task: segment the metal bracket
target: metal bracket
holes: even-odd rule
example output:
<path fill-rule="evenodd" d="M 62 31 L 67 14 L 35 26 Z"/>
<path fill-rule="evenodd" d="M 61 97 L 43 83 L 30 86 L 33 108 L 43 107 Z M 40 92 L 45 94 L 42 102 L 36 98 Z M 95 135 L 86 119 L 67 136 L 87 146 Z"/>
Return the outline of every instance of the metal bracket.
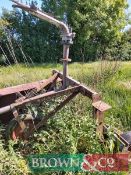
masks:
<path fill-rule="evenodd" d="M 112 108 L 110 107 L 112 106 L 110 106 L 102 101 L 98 101 L 94 103 L 92 103 L 93 107 L 101 112 L 104 112 Z"/>
<path fill-rule="evenodd" d="M 19 124 L 22 130 L 22 132 L 25 130 L 26 126 L 24 122 L 20 119 L 17 109 L 13 107 L 12 110 L 14 116 L 16 120 Z"/>
<path fill-rule="evenodd" d="M 71 62 L 71 59 L 67 58 L 69 59 L 63 59 L 59 60 L 61 61 L 64 62 L 62 61 Z"/>
<path fill-rule="evenodd" d="M 62 44 L 65 45 L 72 45 L 73 43 L 73 38 L 75 37 L 75 33 L 70 33 L 66 35 L 61 35 L 62 39 Z"/>

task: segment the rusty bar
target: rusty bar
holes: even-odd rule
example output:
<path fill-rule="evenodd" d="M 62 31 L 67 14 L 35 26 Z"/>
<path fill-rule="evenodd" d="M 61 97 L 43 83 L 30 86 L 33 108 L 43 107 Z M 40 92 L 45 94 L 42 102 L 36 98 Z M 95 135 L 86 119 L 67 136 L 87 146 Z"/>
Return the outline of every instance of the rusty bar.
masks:
<path fill-rule="evenodd" d="M 95 108 L 94 109 L 94 116 L 96 120 L 96 124 L 97 128 L 96 129 L 96 133 L 98 136 L 101 142 L 102 141 L 103 142 L 104 141 L 104 137 L 103 133 L 104 129 L 103 130 L 104 122 L 104 113 Z"/>
<path fill-rule="evenodd" d="M 103 134 L 104 130 L 104 112 L 110 109 L 112 107 L 102 101 L 98 101 L 93 103 L 92 102 L 93 110 L 93 115 L 96 120 L 96 124 L 97 128 L 96 127 L 96 132 L 99 137 L 99 138 L 103 143 L 104 139 L 104 134 L 103 136 L 104 132 Z"/>
<path fill-rule="evenodd" d="M 26 105 L 27 104 L 39 102 L 43 101 L 44 99 L 48 99 L 54 97 L 64 95 L 68 93 L 78 92 L 80 87 L 78 86 L 74 86 L 76 87 L 72 87 L 64 90 L 58 91 L 54 92 L 56 91 L 52 91 L 42 94 L 36 96 L 28 99 L 23 100 L 25 101 L 14 103 L 8 106 L 0 108 L 0 114 L 3 114 L 10 111 L 14 108 L 18 108 Z"/>
<path fill-rule="evenodd" d="M 54 87 L 58 79 L 60 82 L 60 80 L 63 81 L 59 78 L 58 77 L 58 73 L 57 75 L 53 80 L 51 84 L 47 90 L 47 92 L 52 90 Z"/>
<path fill-rule="evenodd" d="M 24 84 L 11 87 L 3 88 L 5 89 L 0 89 L 0 97 L 3 96 L 13 94 L 18 92 L 25 91 L 33 89 L 37 89 L 40 90 L 45 87 L 51 83 L 52 83 L 52 81 L 57 77 L 55 76 L 59 76 L 56 74 L 55 75 L 51 77 L 48 79 L 35 82 Z"/>
<path fill-rule="evenodd" d="M 79 88 L 79 86 L 74 86 L 76 87 L 72 87 L 64 90 L 58 91 L 52 91 L 42 94 L 36 96 L 29 99 L 24 100 L 23 102 L 15 103 L 12 105 L 15 107 L 20 107 L 25 105 L 29 103 L 34 103 L 38 101 L 38 102 L 42 100 L 58 96 L 64 95 L 68 93 L 71 93 L 75 91 L 79 91 L 80 86 Z"/>
<path fill-rule="evenodd" d="M 56 81 L 58 77 L 58 74 L 54 74 L 53 76 L 49 78 L 47 82 L 36 88 L 32 90 L 24 96 L 20 98 L 19 98 L 14 102 L 19 102 L 25 100 L 25 99 L 30 98 L 34 96 L 39 92 L 45 88 L 49 87 L 48 86 L 53 84 L 55 80 Z"/>
<path fill-rule="evenodd" d="M 19 98 L 14 102 L 17 102 L 15 103 L 20 102 L 28 98 L 30 98 L 37 94 L 39 92 L 43 89 L 50 85 L 53 85 L 51 84 L 55 82 L 53 81 L 56 81 L 58 77 L 58 74 L 57 73 L 55 74 L 51 77 L 48 79 L 46 80 L 48 81 L 42 84 L 39 85 L 41 86 L 39 86 L 34 89 L 33 89 L 28 93 L 26 95 Z"/>
<path fill-rule="evenodd" d="M 99 94 L 93 90 L 89 88 L 84 85 L 83 85 L 79 82 L 75 80 L 71 77 L 67 76 L 69 77 L 66 77 L 68 84 L 68 85 L 75 86 L 80 86 L 80 91 L 83 95 L 87 96 L 92 99 L 96 98 L 94 97 L 97 96 L 97 99 L 100 100 L 101 98 Z M 62 80 L 63 78 L 63 74 L 60 72 L 56 70 L 53 70 L 53 73 L 58 73 L 59 76 Z"/>
<path fill-rule="evenodd" d="M 92 104 L 93 107 L 101 112 L 104 112 L 112 108 L 111 107 L 111 106 L 102 101 L 98 101 L 93 103 Z"/>
<path fill-rule="evenodd" d="M 34 89 L 40 86 L 40 84 L 43 84 L 47 82 L 47 80 L 43 80 L 41 81 L 35 82 L 24 84 L 11 87 L 3 88 L 5 89 L 0 89 L 0 97 L 3 96 L 13 94 L 18 92 L 25 91 L 29 90 Z"/>
<path fill-rule="evenodd" d="M 8 105 L 8 106 L 0 108 L 0 114 L 4 114 L 11 111 L 12 110 L 10 105 Z"/>
<path fill-rule="evenodd" d="M 46 83 L 41 84 L 41 86 L 37 88 L 37 92 L 39 92 L 43 89 L 50 84 L 54 83 L 54 81 L 56 81 L 58 77 L 58 74 L 57 73 L 52 76 L 53 77 L 48 78 Z"/>
<path fill-rule="evenodd" d="M 80 92 L 76 91 L 78 92 L 74 92 L 70 95 L 56 107 L 55 108 L 55 109 L 48 113 L 47 116 L 42 119 L 35 127 L 34 129 L 33 127 L 31 131 L 30 129 L 30 131 L 26 136 L 27 139 L 35 130 L 36 132 L 36 129 L 38 129 L 45 124 L 47 124 L 45 123 L 49 120 L 48 119 L 54 116 L 56 112 L 57 112 L 61 109 L 72 99 Z"/>

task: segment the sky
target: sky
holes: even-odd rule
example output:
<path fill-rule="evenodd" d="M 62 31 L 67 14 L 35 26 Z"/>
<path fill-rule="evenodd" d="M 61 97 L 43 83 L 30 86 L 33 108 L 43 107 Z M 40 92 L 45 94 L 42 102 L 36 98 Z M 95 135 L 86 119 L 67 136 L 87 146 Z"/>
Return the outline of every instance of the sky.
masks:
<path fill-rule="evenodd" d="M 0 0 L 0 12 L 1 14 L 2 8 L 5 8 L 11 10 L 12 9 L 12 5 L 13 3 L 9 0 Z M 38 4 L 38 5 L 40 8 L 41 0 L 37 0 Z M 22 0 L 23 3 L 26 3 L 26 0 Z"/>
<path fill-rule="evenodd" d="M 0 15 L 2 12 L 2 8 L 5 8 L 11 10 L 12 9 L 12 5 L 13 3 L 9 0 L 0 0 Z M 131 0 L 128 0 L 129 6 L 128 10 L 126 11 L 130 13 L 131 13 Z M 39 6 L 40 8 L 41 0 L 37 0 L 38 4 L 38 8 Z M 131 25 L 128 26 L 127 25 L 125 29 L 129 29 L 127 28 L 131 27 Z M 22 0 L 23 3 L 27 1 L 26 0 Z"/>

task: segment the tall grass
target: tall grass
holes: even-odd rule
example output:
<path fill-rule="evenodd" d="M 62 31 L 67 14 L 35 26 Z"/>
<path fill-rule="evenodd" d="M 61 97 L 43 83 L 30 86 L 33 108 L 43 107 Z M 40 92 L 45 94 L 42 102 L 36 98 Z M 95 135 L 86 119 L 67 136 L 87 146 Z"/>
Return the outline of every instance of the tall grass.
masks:
<path fill-rule="evenodd" d="M 48 153 L 97 153 L 110 152 L 109 145 L 101 145 L 95 133 L 95 123 L 93 119 L 92 114 L 91 101 L 86 97 L 79 95 L 71 102 L 67 105 L 61 111 L 56 114 L 54 118 L 49 120 L 46 127 L 35 133 L 31 140 L 27 142 L 18 141 L 14 146 L 10 145 L 10 149 L 5 151 L 4 147 L 1 147 L 2 154 L 5 154 L 5 157 L 12 159 L 14 156 L 20 160 L 19 162 L 24 161 L 24 156 L 28 154 L 39 153 L 39 154 Z M 103 63 L 103 65 L 98 62 L 87 64 L 74 63 L 69 65 L 69 75 L 76 79 L 87 86 L 92 87 L 97 91 L 102 93 L 103 99 L 106 103 L 108 103 L 113 107 L 110 111 L 106 113 L 105 118 L 105 122 L 114 127 L 118 127 L 120 129 L 124 131 L 131 130 L 131 89 L 127 88 L 121 84 L 123 82 L 127 82 L 131 80 L 131 62 L 117 63 L 111 62 Z M 44 64 L 30 67 L 23 65 L 17 65 L 6 67 L 0 67 L 0 88 L 39 80 L 49 77 L 53 68 L 62 71 L 62 66 L 58 64 L 59 65 L 53 65 Z M 30 174 L 26 168 L 26 163 L 24 166 L 15 164 L 15 169 L 20 171 L 24 174 Z M 15 174 L 12 170 L 12 166 L 9 165 L 7 174 Z M 55 104 L 47 102 L 47 106 L 50 108 L 54 107 Z M 4 174 L 5 168 L 1 168 L 0 172 Z M 18 171 L 16 171 L 16 175 L 21 173 Z M 52 173 L 55 174 L 62 174 L 60 173 Z M 12 153 L 11 147 L 14 151 Z M 3 159 L 3 156 L 0 160 Z"/>

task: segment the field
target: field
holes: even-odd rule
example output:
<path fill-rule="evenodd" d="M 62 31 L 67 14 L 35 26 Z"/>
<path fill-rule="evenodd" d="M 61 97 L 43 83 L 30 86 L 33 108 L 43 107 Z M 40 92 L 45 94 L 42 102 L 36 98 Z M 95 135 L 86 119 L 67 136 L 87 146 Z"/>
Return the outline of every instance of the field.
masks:
<path fill-rule="evenodd" d="M 35 153 L 83 153 L 95 153 L 112 152 L 114 145 L 112 134 L 110 131 L 110 135 L 109 139 L 105 145 L 101 145 L 95 133 L 95 123 L 92 117 L 92 113 L 91 102 L 85 97 L 79 95 L 76 99 L 69 103 L 66 107 L 56 114 L 56 116 L 48 122 L 47 126 L 40 131 L 35 133 L 31 140 L 29 142 L 17 141 L 16 142 L 10 141 L 8 147 L 4 145 L 7 144 L 3 138 L 3 131 L 5 127 L 1 126 L 0 155 L 0 175 L 12 174 L 11 175 L 31 174 L 28 169 L 26 163 L 25 155 Z M 75 79 L 79 81 L 101 93 L 104 101 L 112 106 L 111 110 L 105 114 L 105 122 L 109 124 L 111 127 L 116 127 L 123 131 L 131 130 L 131 62 L 97 62 L 93 63 L 73 63 L 69 65 L 69 75 Z M 0 88 L 2 88 L 24 83 L 40 80 L 47 78 L 51 75 L 52 69 L 56 69 L 62 71 L 62 66 L 58 64 L 45 64 L 41 65 L 33 65 L 28 67 L 28 65 L 17 65 L 6 67 L 0 67 Z M 46 103 L 46 108 L 50 107 L 50 103 Z"/>

